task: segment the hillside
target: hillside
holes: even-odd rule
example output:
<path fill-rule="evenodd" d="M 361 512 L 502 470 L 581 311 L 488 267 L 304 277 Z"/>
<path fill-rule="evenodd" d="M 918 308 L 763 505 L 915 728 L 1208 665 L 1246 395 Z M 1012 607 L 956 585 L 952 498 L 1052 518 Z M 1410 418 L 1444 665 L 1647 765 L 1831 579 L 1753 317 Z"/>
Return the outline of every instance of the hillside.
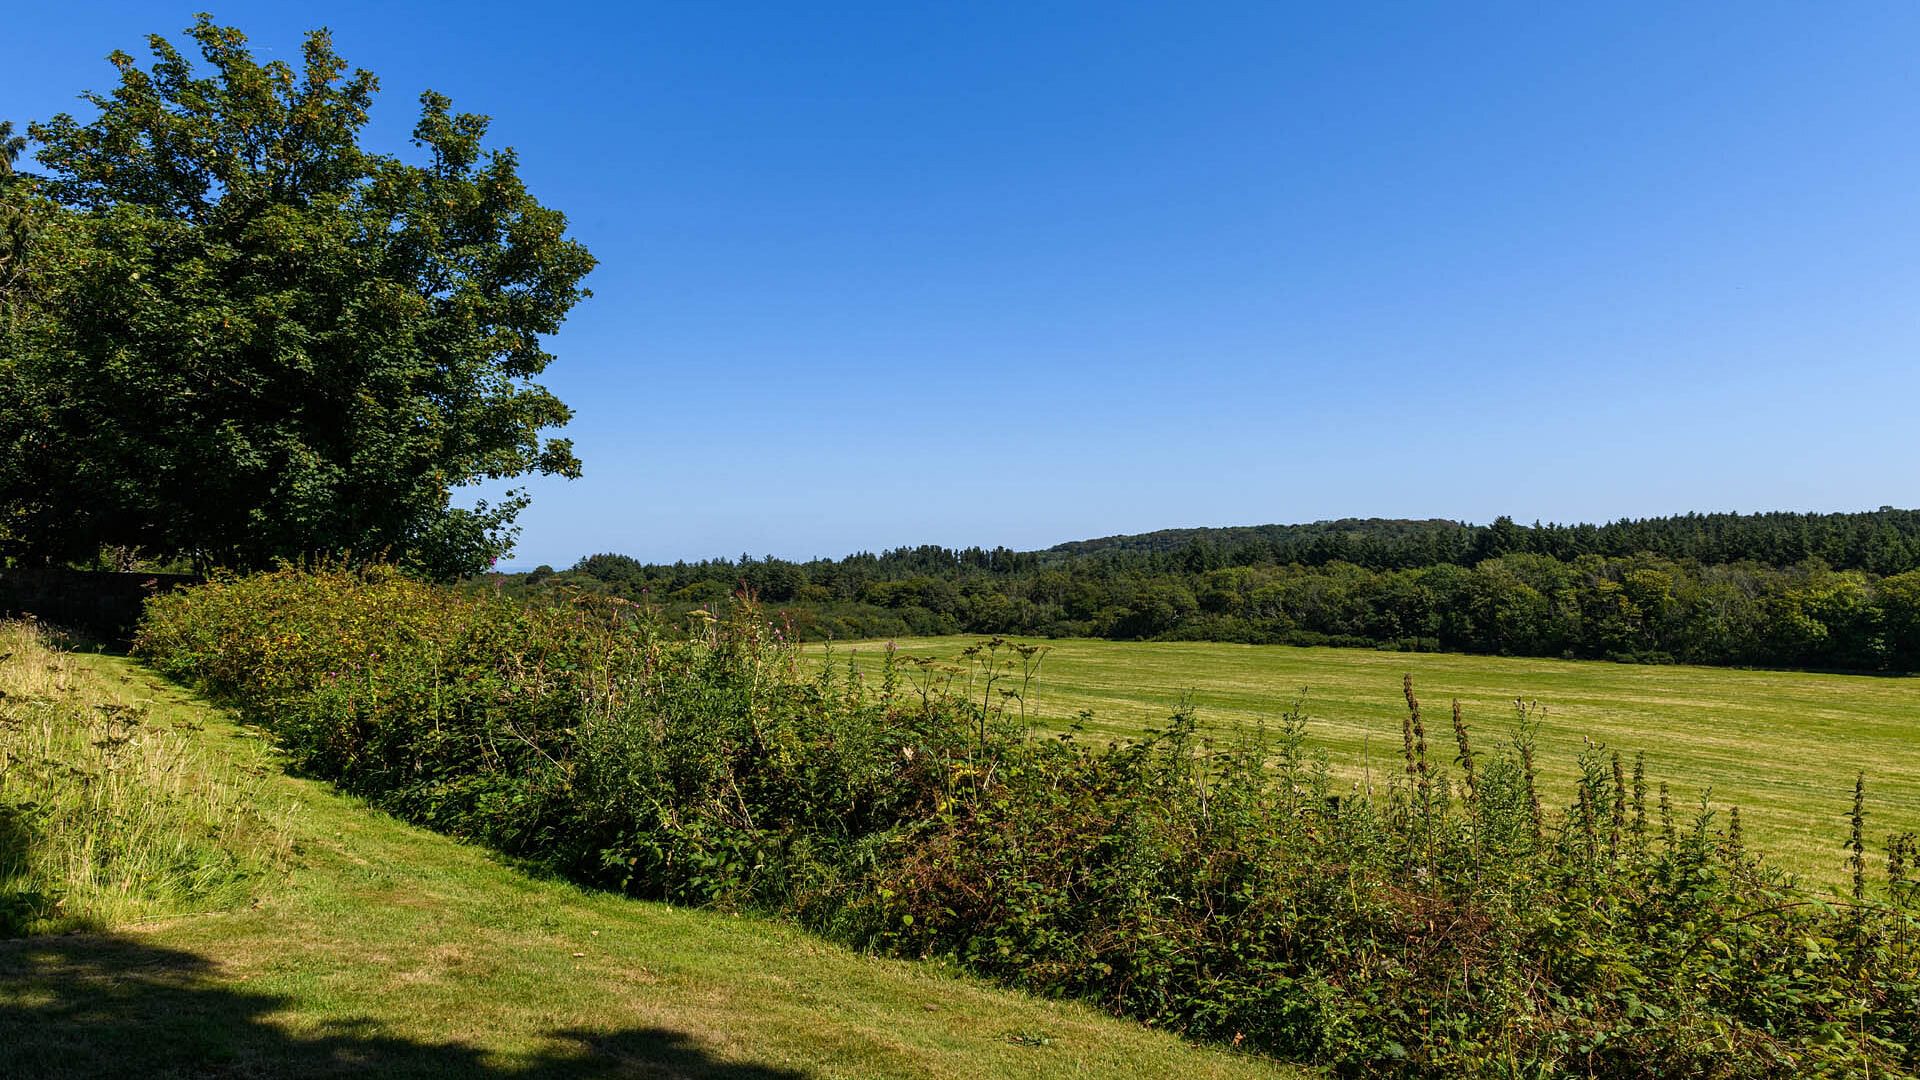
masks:
<path fill-rule="evenodd" d="M 1306 1074 L 1179 1041 L 1074 1005 L 1040 1001 L 945 974 L 928 965 L 869 959 L 781 925 L 622 899 L 528 876 L 482 851 L 398 822 L 311 782 L 281 775 L 259 738 L 193 697 L 123 659 L 85 656 L 81 692 L 101 704 L 153 701 L 153 722 L 201 726 L 194 736 L 261 776 L 274 813 L 288 821 L 295 854 L 290 873 L 262 882 L 250 905 L 119 927 L 114 931 L 0 941 L 0 1038 L 7 1075 L 47 1077 L 144 1076 L 402 1076 L 793 1078 L 1170 1075 L 1220 1078 L 1298 1076 Z"/>
<path fill-rule="evenodd" d="M 1748 561 L 1778 567 L 1816 558 L 1835 568 L 1897 573 L 1920 567 L 1920 512 L 1889 507 L 1858 513 L 1694 513 L 1648 518 L 1625 518 L 1605 523 L 1518 523 L 1504 516 L 1485 526 L 1443 519 L 1345 519 L 1296 524 L 1180 528 L 1067 542 L 1051 546 L 1046 553 L 1072 557 L 1183 553 L 1195 548 L 1209 549 L 1213 558 L 1237 565 L 1296 562 L 1314 566 L 1341 560 L 1376 569 L 1448 562 L 1464 565 L 1500 555 L 1530 553 L 1566 560 L 1585 555 L 1622 556 L 1641 553 L 1713 564 Z"/>
<path fill-rule="evenodd" d="M 604 593 L 678 614 L 727 605 L 742 591 L 778 608 L 797 635 L 816 640 L 976 633 L 1139 640 L 1192 640 L 1860 671 L 1920 670 L 1920 511 L 1886 508 L 1859 514 L 1694 514 L 1591 525 L 1521 525 L 1503 517 L 1484 527 L 1457 522 L 1372 519 L 1212 529 L 1180 529 L 1067 543 L 1040 552 L 927 546 L 800 562 L 754 557 L 655 566 L 612 553 L 589 556 L 567 571 L 487 576 L 475 584 L 518 595 L 565 597 L 581 591 Z"/>
<path fill-rule="evenodd" d="M 1045 553 L 1071 557 L 1110 553 L 1173 553 L 1202 543 L 1229 550 L 1244 545 L 1291 545 L 1303 542 L 1402 542 L 1414 537 L 1441 537 L 1448 541 L 1471 540 L 1475 526 L 1447 519 L 1425 519 L 1421 520 L 1368 518 L 1364 519 L 1344 519 L 1298 524 L 1170 528 L 1135 534 L 1125 534 L 1063 542 L 1045 549 Z"/>

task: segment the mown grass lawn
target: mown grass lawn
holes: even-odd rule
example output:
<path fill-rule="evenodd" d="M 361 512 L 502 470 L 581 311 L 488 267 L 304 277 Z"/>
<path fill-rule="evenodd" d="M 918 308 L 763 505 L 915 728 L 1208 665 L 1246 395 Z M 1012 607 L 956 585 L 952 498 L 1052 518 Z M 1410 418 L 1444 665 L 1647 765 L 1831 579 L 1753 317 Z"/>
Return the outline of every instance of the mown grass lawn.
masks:
<path fill-rule="evenodd" d="M 1718 807 L 1738 805 L 1748 840 L 1811 882 L 1840 882 L 1844 876 L 1842 845 L 1856 771 L 1867 773 L 1869 839 L 1880 847 L 1889 831 L 1920 829 L 1920 678 L 1885 677 L 1231 644 L 1051 640 L 1028 698 L 1029 713 L 1052 726 L 1065 726 L 1082 710 L 1092 710 L 1089 737 L 1132 737 L 1164 721 L 1181 700 L 1190 700 L 1203 724 L 1223 726 L 1275 720 L 1303 695 L 1313 743 L 1325 747 L 1341 779 L 1381 783 L 1401 765 L 1402 675 L 1411 672 L 1428 718 L 1428 737 L 1449 761 L 1455 756 L 1448 714 L 1451 699 L 1460 699 L 1478 751 L 1492 750 L 1512 732 L 1516 698 L 1534 701 L 1544 710 L 1540 762 L 1562 796 L 1585 737 L 1626 752 L 1645 751 L 1650 782 L 1668 781 L 1681 812 L 1691 814 L 1706 787 Z M 977 636 L 899 640 L 901 652 L 956 661 Z M 851 651 L 864 669 L 877 666 L 884 642 L 834 646 L 842 662 Z"/>
<path fill-rule="evenodd" d="M 260 879 L 251 901 L 231 911 L 192 913 L 90 933 L 0 941 L 0 1075 L 53 1078 L 98 1076 L 697 1077 L 760 1080 L 807 1077 L 1283 1077 L 1304 1072 L 1178 1040 L 1070 1003 L 1048 1002 L 982 985 L 926 964 L 871 959 L 775 923 L 633 901 L 530 876 L 472 847 L 408 826 L 312 783 L 279 775 L 261 738 L 123 659 L 88 656 L 83 692 L 111 702 L 152 701 L 151 722 L 205 725 L 198 735 L 247 766 L 267 769 L 263 796 L 289 831 L 294 851 L 287 868 Z"/>

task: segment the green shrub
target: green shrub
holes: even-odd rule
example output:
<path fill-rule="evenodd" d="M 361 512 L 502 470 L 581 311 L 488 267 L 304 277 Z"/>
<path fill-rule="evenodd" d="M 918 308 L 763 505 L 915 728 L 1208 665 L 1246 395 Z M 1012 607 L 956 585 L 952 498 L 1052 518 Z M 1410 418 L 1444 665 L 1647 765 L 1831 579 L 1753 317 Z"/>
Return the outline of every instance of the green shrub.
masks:
<path fill-rule="evenodd" d="M 786 628 L 771 628 L 745 603 L 670 633 L 632 605 L 593 596 L 545 607 L 425 587 L 390 574 L 323 570 L 223 581 L 154 601 L 140 647 L 163 669 L 212 689 L 276 732 L 296 762 L 407 816 L 634 895 L 771 912 L 881 952 L 945 958 L 1040 993 L 1085 997 L 1155 1025 L 1330 1066 L 1345 1076 L 1911 1076 L 1920 1064 L 1911 838 L 1895 838 L 1885 886 L 1869 884 L 1857 802 L 1852 895 L 1809 896 L 1742 844 L 1736 816 L 1705 805 L 1686 815 L 1622 758 L 1595 746 L 1581 761 L 1581 781 L 1557 803 L 1535 785 L 1530 716 L 1501 747 L 1477 750 L 1458 710 L 1432 737 L 1408 682 L 1403 768 L 1373 790 L 1338 789 L 1307 743 L 1301 714 L 1214 742 L 1183 712 L 1149 740 L 1101 746 L 1029 730 L 1021 706 L 1039 651 L 994 639 L 971 651 L 968 667 L 890 656 L 877 679 L 803 663 Z"/>

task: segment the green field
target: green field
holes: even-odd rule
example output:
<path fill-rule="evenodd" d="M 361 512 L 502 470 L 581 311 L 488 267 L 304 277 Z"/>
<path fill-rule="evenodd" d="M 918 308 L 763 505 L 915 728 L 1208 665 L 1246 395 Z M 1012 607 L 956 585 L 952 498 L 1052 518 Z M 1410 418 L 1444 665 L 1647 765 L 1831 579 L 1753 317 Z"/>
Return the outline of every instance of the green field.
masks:
<path fill-rule="evenodd" d="M 1545 711 L 1541 763 L 1554 781 L 1569 778 L 1584 737 L 1626 752 L 1645 751 L 1650 783 L 1668 782 L 1683 811 L 1709 786 L 1716 806 L 1738 805 L 1747 837 L 1779 863 L 1811 879 L 1839 882 L 1855 771 L 1867 773 L 1870 841 L 1878 847 L 1890 831 L 1920 828 L 1920 679 L 1278 646 L 1053 640 L 1027 699 L 1031 715 L 1060 726 L 1086 708 L 1095 714 L 1088 733 L 1101 737 L 1130 737 L 1162 722 L 1183 698 L 1192 701 L 1204 726 L 1276 720 L 1302 694 L 1314 744 L 1325 747 L 1342 779 L 1382 781 L 1401 765 L 1402 675 L 1410 672 L 1429 718 L 1429 738 L 1453 759 L 1447 707 L 1457 697 L 1482 752 L 1512 732 L 1516 698 L 1534 701 Z M 976 637 L 900 639 L 902 653 L 954 660 Z M 835 646 L 842 660 L 851 650 L 864 668 L 878 663 L 880 643 Z"/>
<path fill-rule="evenodd" d="M 76 656 L 81 671 L 70 685 L 84 706 L 149 703 L 151 722 L 178 726 L 206 749 L 261 778 L 260 802 L 290 831 L 292 861 L 232 908 L 124 923 L 105 931 L 0 941 L 0 1075 L 57 1078 L 123 1076 L 623 1077 L 794 1080 L 801 1078 L 1189 1076 L 1219 1078 L 1306 1076 L 1308 1072 L 1186 1042 L 1072 1003 L 1039 1000 L 914 962 L 872 959 L 777 923 L 596 894 L 526 874 L 479 849 L 397 821 L 314 783 L 281 775 L 259 735 L 123 659 Z M 46 655 L 0 655 L 0 666 L 46 662 Z"/>

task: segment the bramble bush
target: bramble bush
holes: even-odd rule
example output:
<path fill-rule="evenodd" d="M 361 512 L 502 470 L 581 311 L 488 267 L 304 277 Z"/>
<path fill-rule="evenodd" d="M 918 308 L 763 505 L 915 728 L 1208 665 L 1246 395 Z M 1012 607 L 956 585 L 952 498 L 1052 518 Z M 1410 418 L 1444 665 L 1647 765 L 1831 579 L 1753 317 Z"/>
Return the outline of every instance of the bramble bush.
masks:
<path fill-rule="evenodd" d="M 1534 716 L 1524 709 L 1500 746 L 1479 747 L 1459 710 L 1433 726 L 1407 681 L 1402 766 L 1376 788 L 1337 784 L 1311 747 L 1297 706 L 1273 724 L 1209 739 L 1186 711 L 1146 740 L 1100 745 L 1030 727 L 1022 705 L 1040 650 L 993 639 L 956 666 L 891 655 L 876 678 L 812 662 L 747 604 L 670 629 L 634 605 L 591 596 L 544 606 L 426 586 L 389 572 L 321 569 L 224 580 L 152 601 L 139 647 L 160 669 L 204 687 L 276 733 L 294 764 L 405 816 L 634 896 L 773 913 L 878 952 L 941 957 L 1034 992 L 1085 998 L 1147 1023 L 1360 1076 L 1642 1077 L 1913 1076 L 1920 1067 L 1920 983 L 1910 834 L 1890 838 L 1883 872 L 1868 867 L 1862 788 L 1853 793 L 1852 889 L 1826 898 L 1804 890 L 1743 844 L 1736 811 L 1681 806 L 1633 760 L 1590 746 L 1573 789 L 1554 799 L 1535 782 Z"/>

